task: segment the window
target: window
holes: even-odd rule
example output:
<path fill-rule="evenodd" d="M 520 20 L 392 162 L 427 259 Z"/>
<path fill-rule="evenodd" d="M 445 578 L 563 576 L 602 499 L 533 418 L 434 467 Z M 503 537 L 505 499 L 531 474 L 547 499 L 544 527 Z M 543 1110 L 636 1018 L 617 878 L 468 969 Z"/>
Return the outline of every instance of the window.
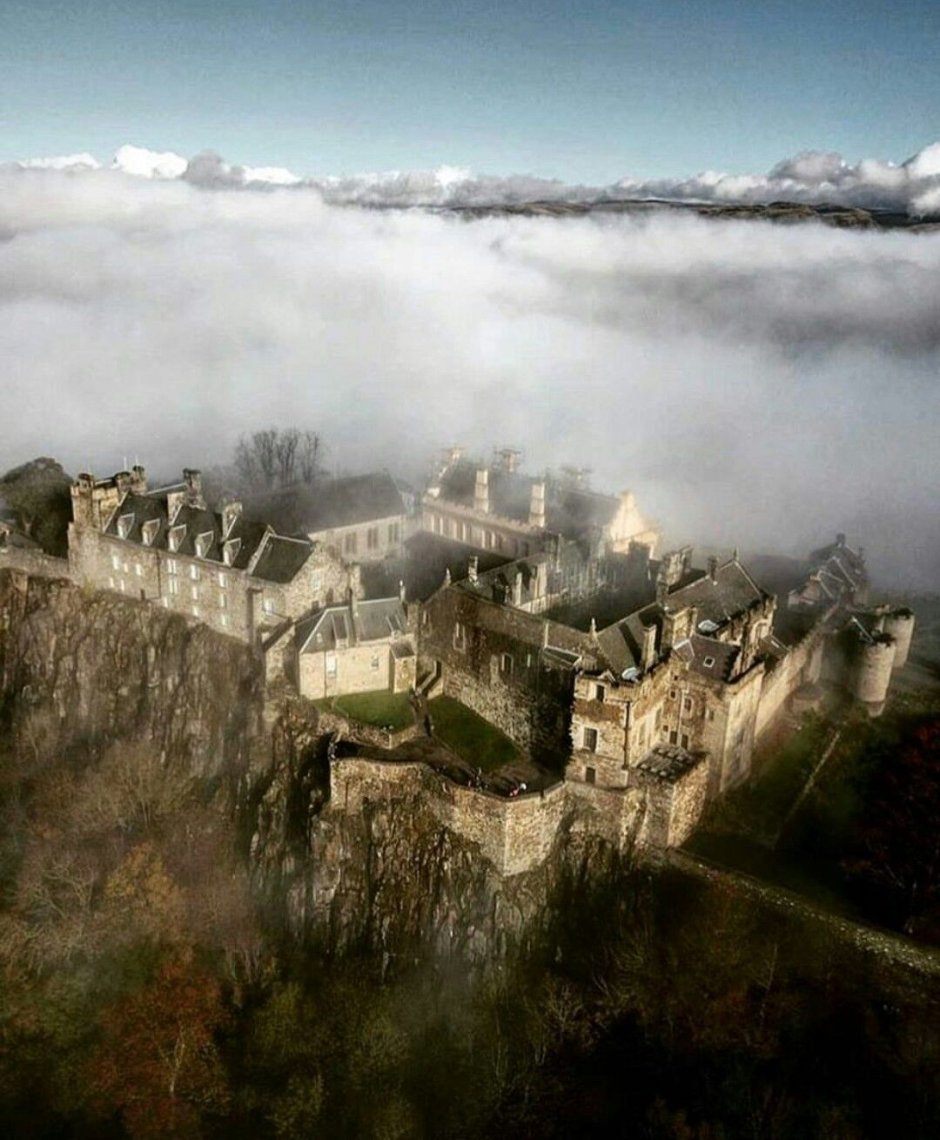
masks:
<path fill-rule="evenodd" d="M 113 576 L 109 576 L 108 581 L 108 585 L 109 589 L 115 589 L 115 580 Z"/>
<path fill-rule="evenodd" d="M 704 658 L 703 665 L 704 668 L 710 668 L 714 666 L 715 662 L 715 658 L 712 656 L 707 656 Z"/>
<path fill-rule="evenodd" d="M 152 545 L 159 529 L 159 520 L 148 520 L 142 524 L 141 533 L 143 543 L 148 546 Z"/>
<path fill-rule="evenodd" d="M 684 749 L 688 750 L 690 743 L 690 738 L 688 734 L 683 733 L 681 736 L 681 745 Z"/>
<path fill-rule="evenodd" d="M 200 577 L 200 570 L 198 566 L 194 563 L 190 565 L 190 576 L 193 581 L 198 581 Z"/>
<path fill-rule="evenodd" d="M 357 534 L 353 532 L 345 535 L 343 547 L 344 554 L 349 555 L 357 555 Z"/>
<path fill-rule="evenodd" d="M 397 544 L 400 536 L 400 524 L 396 522 L 388 525 L 388 544 Z"/>
<path fill-rule="evenodd" d="M 194 584 L 191 587 L 191 596 L 194 601 L 198 600 L 199 596 L 199 589 L 198 585 Z"/>
<path fill-rule="evenodd" d="M 118 571 L 121 567 L 120 558 L 116 553 L 112 553 L 111 557 L 111 561 L 112 569 Z"/>
<path fill-rule="evenodd" d="M 335 654 L 331 653 L 326 653 L 325 663 L 326 673 L 327 677 L 335 678 L 337 673 L 337 659 Z"/>
<path fill-rule="evenodd" d="M 693 703 L 691 697 L 687 696 L 683 698 L 683 702 L 682 706 L 684 712 L 691 712 L 693 707 Z"/>
<path fill-rule="evenodd" d="M 677 699 L 678 694 L 676 689 L 671 689 L 669 692 L 669 699 L 673 701 Z"/>
<path fill-rule="evenodd" d="M 227 596 L 224 592 L 220 592 L 218 596 L 218 602 L 219 608 L 223 610 L 227 608 L 228 601 Z"/>
<path fill-rule="evenodd" d="M 318 572 L 312 574 L 310 581 L 310 588 L 315 594 L 319 593 L 322 587 L 322 575 Z"/>
<path fill-rule="evenodd" d="M 179 548 L 185 534 L 185 525 L 171 527 L 168 533 L 169 550 L 176 552 Z"/>
<path fill-rule="evenodd" d="M 174 575 L 178 573 L 179 569 L 178 562 L 174 559 L 167 559 L 167 570 L 169 574 Z"/>
<path fill-rule="evenodd" d="M 379 545 L 379 527 L 371 527 L 367 529 L 366 540 L 367 549 L 374 550 L 378 549 Z"/>
<path fill-rule="evenodd" d="M 223 572 L 219 570 L 218 577 L 218 584 L 221 589 L 227 589 L 228 585 L 228 576 Z"/>
<path fill-rule="evenodd" d="M 676 730 L 670 730 L 668 736 L 669 742 L 674 745 L 678 743 L 678 734 Z"/>
<path fill-rule="evenodd" d="M 661 706 L 656 709 L 655 728 L 659 729 L 662 723 L 662 708 Z"/>
<path fill-rule="evenodd" d="M 505 676 L 511 676 L 513 672 L 513 666 L 514 664 L 512 655 L 508 653 L 502 653 L 500 659 L 500 672 Z"/>
<path fill-rule="evenodd" d="M 228 628 L 229 624 L 229 619 L 227 614 L 222 614 L 220 619 L 220 623 L 223 628 Z"/>
<path fill-rule="evenodd" d="M 377 653 L 373 653 L 371 660 L 371 671 L 378 671 L 380 667 L 380 655 Z"/>
<path fill-rule="evenodd" d="M 196 552 L 197 557 L 205 558 L 213 542 L 213 534 L 210 530 L 197 536 L 195 544 Z"/>
<path fill-rule="evenodd" d="M 134 519 L 134 515 L 130 513 L 119 517 L 117 525 L 118 536 L 125 540 L 133 527 Z"/>
<path fill-rule="evenodd" d="M 134 563 L 135 573 L 137 577 L 142 577 L 142 565 L 139 563 Z"/>
<path fill-rule="evenodd" d="M 707 715 L 710 722 L 713 722 L 715 719 L 715 714 L 714 710 L 709 710 Z"/>
<path fill-rule="evenodd" d="M 464 626 L 459 622 L 455 622 L 453 633 L 453 648 L 459 651 L 464 651 L 466 647 L 466 639 Z"/>
<path fill-rule="evenodd" d="M 598 733 L 596 729 L 585 727 L 583 730 L 583 746 L 586 751 L 596 752 L 598 741 Z"/>
<path fill-rule="evenodd" d="M 592 785 L 596 783 L 596 768 L 588 766 L 585 769 L 585 779 L 587 783 Z"/>
<path fill-rule="evenodd" d="M 262 609 L 265 614 L 273 614 L 275 611 L 275 607 L 273 599 L 266 597 L 263 601 Z"/>
<path fill-rule="evenodd" d="M 172 576 L 168 581 L 168 589 L 170 595 L 179 595 L 179 580 Z"/>
<path fill-rule="evenodd" d="M 191 608 L 193 616 L 198 617 L 200 612 L 198 605 L 193 604 Z"/>
<path fill-rule="evenodd" d="M 600 702 L 603 702 L 605 699 L 605 686 L 598 684 L 595 690 L 595 699 Z"/>

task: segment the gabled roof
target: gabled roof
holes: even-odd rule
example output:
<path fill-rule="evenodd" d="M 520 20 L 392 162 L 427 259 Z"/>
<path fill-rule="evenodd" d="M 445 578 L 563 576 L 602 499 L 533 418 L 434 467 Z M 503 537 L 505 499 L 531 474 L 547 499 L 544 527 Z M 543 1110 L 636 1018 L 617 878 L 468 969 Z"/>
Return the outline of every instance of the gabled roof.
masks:
<path fill-rule="evenodd" d="M 737 644 L 724 642 L 697 634 L 692 636 L 673 647 L 674 652 L 689 665 L 690 670 L 708 679 L 724 682 L 730 679 L 736 661 L 740 654 L 740 648 Z"/>
<path fill-rule="evenodd" d="M 321 652 L 351 645 L 366 644 L 399 639 L 406 633 L 407 624 L 404 606 L 398 597 L 363 601 L 325 607 L 298 624 L 295 639 L 300 653 Z M 411 655 L 414 651 L 408 642 L 409 651 L 406 655 Z"/>
<path fill-rule="evenodd" d="M 324 480 L 297 493 L 296 514 L 296 528 L 310 534 L 327 530 L 403 515 L 405 510 L 401 494 L 393 478 L 386 471 Z"/>
<path fill-rule="evenodd" d="M 172 551 L 186 557 L 195 557 L 222 565 L 224 545 L 222 515 L 204 507 L 183 503 L 171 521 L 168 510 L 168 494 L 186 488 L 182 485 L 144 494 L 128 492 L 113 512 L 104 529 L 106 535 L 150 548 L 171 551 L 170 532 L 179 527 L 179 541 Z M 262 552 L 251 572 L 256 577 L 276 583 L 285 583 L 293 579 L 315 549 L 308 539 L 293 539 L 277 535 L 267 526 L 238 517 L 235 521 L 227 539 L 239 539 L 238 551 L 230 563 L 233 569 L 246 570 L 260 547 Z M 144 544 L 145 526 L 150 540 Z"/>
<path fill-rule="evenodd" d="M 675 609 L 677 604 L 683 607 L 693 605 L 697 608 L 699 622 L 710 621 L 719 627 L 746 611 L 751 606 L 769 597 L 754 581 L 737 559 L 733 559 L 717 567 L 714 578 L 704 572 L 694 580 L 670 591 L 666 602 L 670 609 Z"/>

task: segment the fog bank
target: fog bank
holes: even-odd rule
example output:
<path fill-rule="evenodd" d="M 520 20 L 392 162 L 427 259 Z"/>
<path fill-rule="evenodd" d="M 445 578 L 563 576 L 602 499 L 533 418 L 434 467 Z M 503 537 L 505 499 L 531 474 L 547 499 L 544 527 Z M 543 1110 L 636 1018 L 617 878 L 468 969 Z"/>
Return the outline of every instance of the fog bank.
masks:
<path fill-rule="evenodd" d="M 633 487 L 672 537 L 798 551 L 840 529 L 868 548 L 877 574 L 894 582 L 937 586 L 940 545 L 934 502 L 939 462 L 936 440 L 940 362 L 940 236 L 704 220 L 697 217 L 460 220 L 417 212 L 371 212 L 328 205 L 314 188 L 209 189 L 182 178 L 146 180 L 113 170 L 7 169 L 0 171 L 0 357 L 5 365 L 0 421 L 0 469 L 39 454 L 53 454 L 71 469 L 111 470 L 129 456 L 157 469 L 225 460 L 240 433 L 277 423 L 321 430 L 335 467 L 381 466 L 414 473 L 437 447 L 457 441 L 486 452 L 494 443 L 522 446 L 528 469 L 567 463 L 591 465 L 598 488 Z"/>

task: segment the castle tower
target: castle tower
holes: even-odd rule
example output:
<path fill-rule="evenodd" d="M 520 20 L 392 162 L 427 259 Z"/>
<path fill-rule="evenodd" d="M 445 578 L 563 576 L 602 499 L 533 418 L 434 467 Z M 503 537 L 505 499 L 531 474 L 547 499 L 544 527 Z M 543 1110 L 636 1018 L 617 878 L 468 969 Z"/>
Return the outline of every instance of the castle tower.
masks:
<path fill-rule="evenodd" d="M 891 677 L 895 656 L 895 640 L 888 633 L 879 633 L 872 640 L 859 645 L 852 680 L 852 695 L 866 705 L 870 716 L 875 717 L 880 716 L 883 711 Z"/>
<path fill-rule="evenodd" d="M 480 513 L 489 513 L 489 473 L 487 468 L 479 468 L 476 473 L 474 500 L 474 510 Z"/>
<path fill-rule="evenodd" d="M 895 639 L 895 655 L 893 665 L 893 669 L 897 670 L 904 666 L 907 662 L 915 624 L 915 619 L 913 611 L 906 607 L 901 607 L 887 615 L 884 628 L 886 633 Z"/>

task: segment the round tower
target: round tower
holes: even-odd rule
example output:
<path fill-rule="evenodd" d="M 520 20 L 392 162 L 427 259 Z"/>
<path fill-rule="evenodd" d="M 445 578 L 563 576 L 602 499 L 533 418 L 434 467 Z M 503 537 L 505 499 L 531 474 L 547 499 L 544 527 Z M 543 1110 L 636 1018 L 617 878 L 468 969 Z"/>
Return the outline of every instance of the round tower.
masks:
<path fill-rule="evenodd" d="M 884 629 L 886 633 L 893 637 L 895 641 L 895 655 L 893 665 L 894 670 L 900 669 L 907 662 L 915 624 L 914 612 L 905 606 L 893 611 L 887 616 Z"/>
<path fill-rule="evenodd" d="M 871 642 L 866 642 L 858 646 L 853 682 L 853 696 L 866 705 L 870 716 L 876 717 L 882 714 L 891 678 L 891 673 L 895 655 L 895 643 L 893 637 L 885 633 L 878 633 Z"/>

